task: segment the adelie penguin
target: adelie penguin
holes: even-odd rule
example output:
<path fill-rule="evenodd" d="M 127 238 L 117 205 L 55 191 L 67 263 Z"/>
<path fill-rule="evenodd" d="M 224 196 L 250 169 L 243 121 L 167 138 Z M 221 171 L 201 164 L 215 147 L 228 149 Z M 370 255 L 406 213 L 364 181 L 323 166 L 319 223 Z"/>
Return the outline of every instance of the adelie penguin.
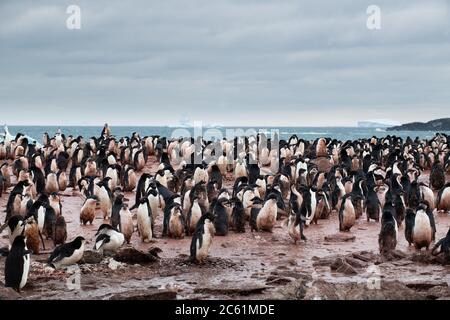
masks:
<path fill-rule="evenodd" d="M 450 227 L 445 237 L 439 240 L 435 245 L 432 250 L 432 254 L 436 256 L 442 254 L 444 255 L 444 261 L 446 264 L 450 264 Z"/>
<path fill-rule="evenodd" d="M 55 247 L 58 245 L 64 244 L 67 238 L 67 228 L 65 219 L 63 215 L 58 215 L 60 216 L 57 216 L 54 228 L 53 237 L 53 242 Z"/>
<path fill-rule="evenodd" d="M 356 219 L 356 214 L 355 209 L 353 205 L 352 199 L 352 195 L 350 194 L 346 194 L 342 199 L 341 207 L 339 211 L 339 230 L 342 231 L 348 231 L 352 228 L 355 223 Z"/>
<path fill-rule="evenodd" d="M 95 218 L 96 207 L 97 201 L 98 198 L 95 196 L 91 196 L 87 198 L 86 199 L 81 209 L 80 214 L 80 224 L 85 225 L 89 222 L 91 225 Z"/>
<path fill-rule="evenodd" d="M 119 226 L 120 226 L 119 230 L 124 236 L 126 243 L 129 244 L 134 230 L 134 227 L 132 219 L 132 215 L 129 209 L 127 204 L 123 204 L 121 209 L 119 213 L 120 217 L 120 222 Z"/>
<path fill-rule="evenodd" d="M 394 250 L 395 250 L 397 244 L 397 240 L 398 230 L 397 223 L 394 217 L 395 211 L 391 202 L 387 202 L 384 207 L 381 222 L 381 228 L 378 240 L 379 244 L 379 248 L 380 254 L 384 255 L 388 254 Z"/>
<path fill-rule="evenodd" d="M 82 259 L 84 253 L 85 247 L 85 240 L 82 236 L 77 236 L 72 242 L 66 243 L 56 247 L 49 258 L 47 262 L 50 266 L 56 269 L 63 267 L 65 267 L 76 264 Z"/>
<path fill-rule="evenodd" d="M 406 209 L 405 222 L 405 238 L 409 245 L 413 244 L 413 231 L 415 223 L 415 212 L 413 209 L 409 208 Z"/>
<path fill-rule="evenodd" d="M 215 218 L 214 222 L 215 232 L 216 230 L 215 235 L 220 236 L 226 236 L 228 233 L 229 224 L 228 219 L 227 207 L 230 203 L 228 199 L 224 198 L 219 198 L 221 199 L 217 199 L 214 205 L 213 210 L 213 214 Z"/>
<path fill-rule="evenodd" d="M 437 210 L 440 212 L 450 212 L 450 182 L 446 184 L 442 188 L 438 193 L 436 204 L 437 204 Z"/>
<path fill-rule="evenodd" d="M 215 232 L 214 227 L 214 215 L 208 211 L 207 213 L 203 214 L 198 222 L 194 233 L 192 239 L 190 249 L 190 256 L 191 260 L 200 263 L 204 263 L 209 253 L 213 240 Z"/>
<path fill-rule="evenodd" d="M 152 211 L 149 202 L 147 198 L 141 198 L 139 206 L 137 212 L 137 226 L 139 235 L 143 243 L 148 243 L 152 240 L 153 234 L 153 228 Z"/>
<path fill-rule="evenodd" d="M 99 228 L 95 236 L 97 237 L 95 242 L 94 249 L 103 253 L 105 251 L 110 252 L 114 252 L 118 250 L 125 242 L 125 238 L 123 234 L 108 224 L 102 224 Z"/>
<path fill-rule="evenodd" d="M 438 159 L 436 158 L 435 162 L 432 167 L 430 174 L 430 186 L 435 190 L 439 190 L 444 186 L 445 182 L 445 173 L 443 168 Z"/>
<path fill-rule="evenodd" d="M 177 203 L 173 203 L 169 206 L 166 206 L 164 213 L 163 236 L 168 236 L 172 238 L 179 239 L 184 238 L 185 233 L 186 223 L 183 216 L 182 211 L 181 205 Z"/>
<path fill-rule="evenodd" d="M 10 287 L 19 292 L 27 283 L 30 266 L 30 252 L 27 247 L 25 241 L 25 237 L 22 235 L 18 235 L 14 240 L 11 248 L 9 252 L 5 261 L 5 286 Z"/>
<path fill-rule="evenodd" d="M 414 247 L 419 250 L 424 247 L 428 250 L 430 245 L 434 238 L 435 228 L 434 223 L 434 219 L 431 212 L 428 212 L 428 205 L 425 203 L 421 203 L 418 208 L 416 212 L 414 225 L 412 235 Z"/>
<path fill-rule="evenodd" d="M 262 231 L 261 230 L 265 231 L 272 232 L 274 226 L 275 226 L 277 215 L 277 202 L 278 198 L 276 194 L 270 194 L 260 210 L 251 211 L 251 222 L 252 230 Z"/>
<path fill-rule="evenodd" d="M 244 207 L 242 202 L 239 198 L 235 197 L 234 197 L 230 199 L 230 201 L 233 205 L 232 213 L 231 216 L 231 220 L 234 231 L 238 233 L 245 233 L 245 212 Z"/>

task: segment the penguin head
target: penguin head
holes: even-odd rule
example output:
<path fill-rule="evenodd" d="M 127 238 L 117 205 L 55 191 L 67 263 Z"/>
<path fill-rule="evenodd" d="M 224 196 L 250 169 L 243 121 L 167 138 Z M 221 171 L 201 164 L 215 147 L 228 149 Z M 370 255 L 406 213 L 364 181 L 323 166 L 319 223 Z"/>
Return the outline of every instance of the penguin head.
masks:
<path fill-rule="evenodd" d="M 19 228 L 24 226 L 23 218 L 21 216 L 15 215 L 9 219 L 7 223 L 9 228 L 10 228 L 11 233 L 15 231 L 13 230 L 16 230 L 16 228 Z"/>
<path fill-rule="evenodd" d="M 73 241 L 73 244 L 76 246 L 74 247 L 80 248 L 85 242 L 85 238 L 81 236 L 77 236 Z"/>

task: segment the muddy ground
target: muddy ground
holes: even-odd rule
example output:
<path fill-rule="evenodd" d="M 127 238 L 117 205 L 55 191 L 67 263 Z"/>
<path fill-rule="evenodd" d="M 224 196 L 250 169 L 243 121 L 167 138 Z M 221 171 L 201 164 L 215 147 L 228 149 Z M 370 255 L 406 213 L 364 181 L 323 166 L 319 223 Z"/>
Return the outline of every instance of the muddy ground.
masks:
<path fill-rule="evenodd" d="M 389 261 L 378 256 L 378 242 L 379 224 L 360 219 L 349 233 L 339 233 L 337 213 L 333 212 L 328 220 L 322 220 L 304 231 L 308 241 L 294 246 L 281 219 L 272 233 L 251 233 L 248 227 L 245 234 L 230 233 L 225 237 L 215 237 L 208 261 L 203 265 L 195 265 L 188 261 L 190 238 L 179 240 L 160 238 L 162 227 L 162 213 L 160 212 L 156 227 L 156 238 L 151 244 L 142 244 L 136 232 L 132 238 L 132 246 L 143 251 L 156 247 L 162 250 L 157 261 L 149 263 L 118 263 L 110 257 L 106 257 L 98 264 L 79 264 L 79 271 L 61 270 L 54 271 L 44 264 L 53 246 L 52 241 L 46 241 L 46 247 L 51 249 L 33 257 L 28 283 L 19 296 L 10 290 L 0 289 L 0 298 L 49 299 L 276 299 L 441 299 L 450 298 L 450 266 L 444 266 L 441 260 L 432 256 L 424 250 L 419 252 L 408 245 L 404 237 L 404 227 L 400 227 L 398 249 Z M 68 227 L 68 242 L 80 234 L 86 238 L 88 248 L 93 248 L 95 231 L 103 221 L 100 212 L 92 226 L 79 226 L 79 213 L 83 200 L 79 193 L 70 188 L 61 194 L 63 211 Z M 450 226 L 449 214 L 436 214 L 437 239 L 444 237 Z M 4 221 L 7 194 L 0 199 L 0 221 Z M 155 159 L 151 158 L 145 171 L 154 173 L 156 166 Z M 6 246 L 8 242 L 6 229 L 0 237 L 0 247 Z M 4 257 L 0 261 L 0 282 L 3 281 Z M 130 203 L 134 205 L 134 194 L 127 193 Z M 231 186 L 233 177 L 226 176 L 226 185 Z M 425 173 L 420 178 L 427 179 Z"/>

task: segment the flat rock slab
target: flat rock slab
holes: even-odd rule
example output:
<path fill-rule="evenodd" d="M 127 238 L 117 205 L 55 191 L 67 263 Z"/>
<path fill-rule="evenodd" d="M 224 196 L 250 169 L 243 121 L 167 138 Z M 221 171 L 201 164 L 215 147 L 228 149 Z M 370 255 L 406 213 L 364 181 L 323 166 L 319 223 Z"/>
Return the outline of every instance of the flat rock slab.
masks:
<path fill-rule="evenodd" d="M 116 294 L 110 297 L 109 300 L 172 300 L 176 299 L 177 295 L 176 291 L 166 290 L 137 290 L 133 291 L 128 291 Z"/>
<path fill-rule="evenodd" d="M 220 285 L 213 287 L 198 287 L 194 289 L 194 293 L 205 293 L 214 294 L 231 295 L 235 294 L 236 295 L 248 295 L 256 293 L 260 293 L 265 290 L 271 288 L 269 286 L 261 285 L 249 284 L 245 285 L 245 284 L 238 287 L 220 284 Z"/>
<path fill-rule="evenodd" d="M 148 253 L 138 250 L 133 247 L 124 247 L 120 248 L 114 256 L 114 260 L 125 263 L 133 264 L 140 263 L 144 264 L 145 263 L 150 263 L 155 262 L 159 260 L 158 253 L 163 251 L 158 248 L 151 248 Z"/>
<path fill-rule="evenodd" d="M 0 282 L 0 300 L 16 300 L 23 299 L 23 297 L 21 295 L 11 288 L 8 288 L 4 287 L 4 283 L 2 282 Z"/>
<path fill-rule="evenodd" d="M 326 242 L 352 242 L 356 240 L 356 236 L 350 233 L 336 233 L 338 234 L 329 235 L 324 238 Z"/>

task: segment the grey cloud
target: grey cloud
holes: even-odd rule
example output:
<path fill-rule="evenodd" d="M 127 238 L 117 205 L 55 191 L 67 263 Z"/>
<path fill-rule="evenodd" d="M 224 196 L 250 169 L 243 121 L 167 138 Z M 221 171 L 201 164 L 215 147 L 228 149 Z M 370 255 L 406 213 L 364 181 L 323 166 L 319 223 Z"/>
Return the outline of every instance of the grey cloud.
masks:
<path fill-rule="evenodd" d="M 450 13 L 447 1 L 334 1 L 243 1 L 239 0 L 101 1 L 70 1 L 1 1 L 0 9 L 0 122 L 23 124 L 37 123 L 98 124 L 107 121 L 117 124 L 160 125 L 176 123 L 183 113 L 193 119 L 233 125 L 354 125 L 357 120 L 369 118 L 388 118 L 401 121 L 425 120 L 448 115 L 450 72 Z M 82 30 L 70 31 L 65 28 L 66 8 L 70 4 L 79 4 L 82 11 Z M 380 5 L 382 12 L 382 31 L 369 31 L 366 27 L 366 7 L 371 4 Z"/>

